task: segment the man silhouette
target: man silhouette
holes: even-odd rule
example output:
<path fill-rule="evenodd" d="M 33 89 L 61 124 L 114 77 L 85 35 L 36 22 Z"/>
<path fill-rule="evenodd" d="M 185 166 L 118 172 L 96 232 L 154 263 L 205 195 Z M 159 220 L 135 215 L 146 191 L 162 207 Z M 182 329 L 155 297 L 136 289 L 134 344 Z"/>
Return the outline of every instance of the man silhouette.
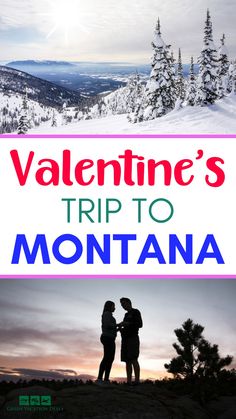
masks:
<path fill-rule="evenodd" d="M 126 363 L 127 382 L 128 386 L 132 384 L 132 369 L 134 372 L 135 379 L 134 384 L 139 384 L 140 380 L 140 368 L 138 360 L 140 344 L 139 339 L 139 330 L 143 325 L 140 311 L 132 307 L 131 299 L 125 297 L 121 297 L 120 302 L 122 307 L 126 312 L 123 322 L 118 325 L 120 330 L 122 339 L 121 346 L 121 361 Z"/>

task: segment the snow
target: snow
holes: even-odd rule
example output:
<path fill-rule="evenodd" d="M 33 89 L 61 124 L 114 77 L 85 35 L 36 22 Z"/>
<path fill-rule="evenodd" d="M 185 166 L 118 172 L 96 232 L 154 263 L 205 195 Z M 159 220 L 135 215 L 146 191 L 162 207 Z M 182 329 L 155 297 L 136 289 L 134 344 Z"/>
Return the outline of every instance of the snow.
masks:
<path fill-rule="evenodd" d="M 221 45 L 221 47 L 219 49 L 219 55 L 227 55 L 228 57 L 228 50 L 226 46 L 225 45 Z"/>
<path fill-rule="evenodd" d="M 0 104 L 2 109 L 5 106 L 9 107 L 10 110 L 14 110 L 16 108 L 21 109 L 22 106 L 22 102 L 24 95 L 7 94 L 7 93 L 0 92 Z M 29 108 L 30 107 L 34 106 L 35 112 L 40 116 L 44 116 L 45 112 L 43 109 L 43 105 L 42 107 L 38 102 L 28 99 Z"/>
<path fill-rule="evenodd" d="M 161 36 L 157 33 L 155 33 L 154 36 L 154 43 L 157 48 L 163 48 L 161 47 L 165 48 L 166 46 L 166 45 L 163 40 Z"/>
<path fill-rule="evenodd" d="M 51 127 L 51 122 L 45 123 L 39 127 L 29 130 L 29 134 L 96 134 L 231 134 L 236 133 L 236 95 L 231 95 L 223 99 L 217 101 L 214 105 L 203 107 L 193 107 L 187 106 L 178 110 L 174 110 L 166 115 L 153 120 L 135 124 L 129 123 L 126 115 L 115 115 L 102 118 L 89 120 L 82 120 L 76 123 L 55 127 Z"/>
<path fill-rule="evenodd" d="M 11 130 L 15 129 L 19 122 L 20 117 L 23 103 L 24 95 L 0 92 L 0 130 L 2 123 L 6 123 Z M 39 124 L 43 120 L 47 119 L 51 119 L 53 108 L 49 107 L 46 107 L 35 101 L 27 98 L 27 109 L 28 107 L 27 117 L 29 120 L 31 125 Z M 56 110 L 56 118 L 60 116 Z M 0 131 L 1 132 L 7 132 L 5 131 Z"/>

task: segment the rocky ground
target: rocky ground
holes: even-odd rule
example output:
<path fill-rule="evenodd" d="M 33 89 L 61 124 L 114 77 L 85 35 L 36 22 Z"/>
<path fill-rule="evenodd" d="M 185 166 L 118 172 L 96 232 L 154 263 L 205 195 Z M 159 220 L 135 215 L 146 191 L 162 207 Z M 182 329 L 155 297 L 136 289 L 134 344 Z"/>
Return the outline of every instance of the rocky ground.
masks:
<path fill-rule="evenodd" d="M 58 391 L 53 391 L 41 386 L 33 386 L 10 391 L 6 396 L 0 396 L 0 419 L 16 419 L 20 418 L 29 419 L 40 418 L 52 419 L 56 418 L 67 419 L 85 419 L 89 418 L 98 419 L 236 419 L 236 397 L 221 397 L 211 401 L 202 406 L 188 396 L 179 396 L 169 391 L 151 384 L 145 384 L 135 387 L 128 387 L 124 385 L 112 385 L 105 387 L 90 384 L 69 388 Z M 51 395 L 52 402 L 50 407 L 45 406 L 25 408 L 19 405 L 19 395 Z"/>

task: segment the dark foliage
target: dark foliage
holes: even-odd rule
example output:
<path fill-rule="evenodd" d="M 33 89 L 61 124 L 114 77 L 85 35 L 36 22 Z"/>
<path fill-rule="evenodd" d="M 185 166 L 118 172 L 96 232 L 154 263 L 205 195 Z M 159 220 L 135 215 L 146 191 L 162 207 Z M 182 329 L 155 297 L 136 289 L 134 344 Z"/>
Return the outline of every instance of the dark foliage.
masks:
<path fill-rule="evenodd" d="M 184 378 L 193 382 L 195 379 L 219 379 L 225 372 L 224 368 L 230 365 L 233 359 L 229 354 L 225 357 L 220 357 L 219 352 L 218 345 L 211 345 L 203 336 L 204 327 L 198 324 L 194 324 L 193 320 L 189 319 L 183 323 L 182 328 L 177 329 L 174 331 L 179 343 L 174 343 L 173 346 L 177 353 L 177 356 L 172 359 L 169 364 L 165 364 L 165 368 L 177 378 Z"/>

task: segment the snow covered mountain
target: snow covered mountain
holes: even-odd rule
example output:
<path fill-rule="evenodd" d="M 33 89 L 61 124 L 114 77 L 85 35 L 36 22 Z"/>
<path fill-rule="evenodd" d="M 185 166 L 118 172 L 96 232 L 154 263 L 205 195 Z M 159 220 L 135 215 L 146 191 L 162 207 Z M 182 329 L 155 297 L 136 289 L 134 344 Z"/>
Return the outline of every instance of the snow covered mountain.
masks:
<path fill-rule="evenodd" d="M 82 102 L 82 99 L 79 93 L 64 88 L 52 83 L 39 78 L 33 76 L 24 72 L 7 67 L 3 66 L 0 66 L 0 92 L 12 95 L 22 94 L 27 88 L 27 92 L 29 99 L 36 101 L 42 105 L 47 106 L 57 107 L 61 107 L 65 103 L 70 106 L 75 106 Z"/>

